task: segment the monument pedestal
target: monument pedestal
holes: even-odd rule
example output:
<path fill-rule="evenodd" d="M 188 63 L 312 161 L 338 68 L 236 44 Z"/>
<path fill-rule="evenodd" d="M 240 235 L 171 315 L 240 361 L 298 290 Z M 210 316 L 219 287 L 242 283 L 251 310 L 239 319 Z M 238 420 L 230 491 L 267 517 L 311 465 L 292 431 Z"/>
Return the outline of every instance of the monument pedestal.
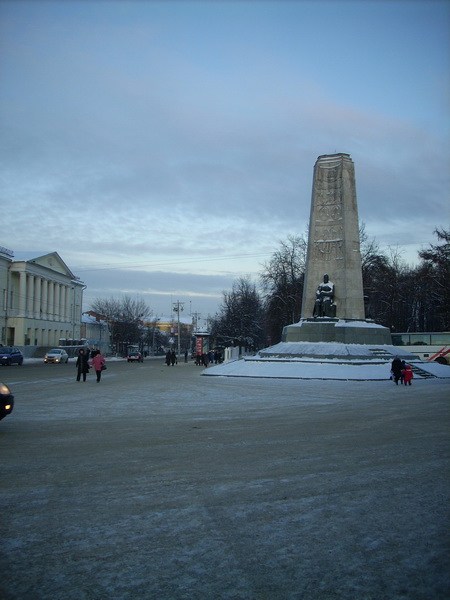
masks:
<path fill-rule="evenodd" d="M 283 327 L 282 342 L 330 342 L 348 344 L 391 345 L 391 335 L 388 328 L 367 320 L 337 319 L 323 317 L 302 319 L 298 323 Z"/>

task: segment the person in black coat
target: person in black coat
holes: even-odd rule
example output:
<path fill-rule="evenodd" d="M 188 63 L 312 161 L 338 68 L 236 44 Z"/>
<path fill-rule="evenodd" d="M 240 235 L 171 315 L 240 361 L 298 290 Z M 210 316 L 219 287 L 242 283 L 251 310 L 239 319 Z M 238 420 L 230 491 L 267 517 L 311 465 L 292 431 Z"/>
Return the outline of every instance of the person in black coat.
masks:
<path fill-rule="evenodd" d="M 77 376 L 75 380 L 80 381 L 82 375 L 84 383 L 86 380 L 86 376 L 89 371 L 89 362 L 88 364 L 89 356 L 89 352 L 81 348 L 78 353 L 76 364 L 77 370 Z"/>
<path fill-rule="evenodd" d="M 402 362 L 398 356 L 396 356 L 392 362 L 391 369 L 393 379 L 397 385 L 402 376 L 402 371 L 403 367 Z"/>

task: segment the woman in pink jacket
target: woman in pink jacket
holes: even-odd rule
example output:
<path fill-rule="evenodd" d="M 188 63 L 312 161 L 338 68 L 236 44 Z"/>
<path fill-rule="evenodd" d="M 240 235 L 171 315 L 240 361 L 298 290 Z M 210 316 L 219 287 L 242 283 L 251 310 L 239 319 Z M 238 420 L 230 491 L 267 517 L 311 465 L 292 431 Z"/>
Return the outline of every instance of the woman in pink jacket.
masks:
<path fill-rule="evenodd" d="M 99 350 L 97 352 L 96 350 L 90 361 L 93 368 L 95 369 L 97 378 L 97 382 L 100 382 L 101 378 L 101 374 L 105 367 L 105 359 Z"/>

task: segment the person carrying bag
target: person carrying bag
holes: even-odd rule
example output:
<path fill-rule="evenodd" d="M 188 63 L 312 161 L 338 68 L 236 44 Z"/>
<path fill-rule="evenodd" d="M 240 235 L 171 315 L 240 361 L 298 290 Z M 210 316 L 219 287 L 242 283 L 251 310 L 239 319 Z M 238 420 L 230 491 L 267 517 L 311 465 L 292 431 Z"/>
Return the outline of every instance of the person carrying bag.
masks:
<path fill-rule="evenodd" d="M 102 371 L 106 370 L 105 359 L 103 355 L 101 354 L 100 350 L 96 351 L 95 352 L 90 361 L 92 366 L 95 369 L 97 378 L 96 381 L 100 383 Z"/>

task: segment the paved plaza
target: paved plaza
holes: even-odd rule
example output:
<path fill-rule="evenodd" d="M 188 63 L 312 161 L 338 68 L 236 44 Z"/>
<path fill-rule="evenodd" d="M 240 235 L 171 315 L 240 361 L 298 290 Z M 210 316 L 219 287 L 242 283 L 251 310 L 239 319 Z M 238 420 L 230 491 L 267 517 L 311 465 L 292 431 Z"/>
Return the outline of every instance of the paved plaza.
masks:
<path fill-rule="evenodd" d="M 100 385 L 91 374 L 86 383 L 76 382 L 74 365 L 29 365 L 0 368 L 0 379 L 11 385 L 16 398 L 15 412 L 0 423 L 1 481 L 1 560 L 0 599 L 5 600 L 235 600 L 440 599 L 449 598 L 449 437 L 450 379 L 419 380 L 407 388 L 384 381 L 361 382 L 205 377 L 191 362 L 167 368 L 160 359 L 137 364 L 110 361 Z"/>

